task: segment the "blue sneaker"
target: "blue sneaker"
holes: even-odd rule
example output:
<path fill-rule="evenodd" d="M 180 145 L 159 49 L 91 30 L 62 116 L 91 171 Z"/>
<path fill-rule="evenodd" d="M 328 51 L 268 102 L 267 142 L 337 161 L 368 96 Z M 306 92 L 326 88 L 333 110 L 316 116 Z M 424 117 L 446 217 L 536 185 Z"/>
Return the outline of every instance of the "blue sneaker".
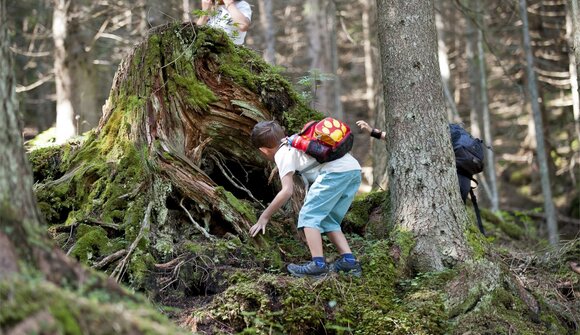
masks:
<path fill-rule="evenodd" d="M 357 277 L 361 277 L 362 275 L 362 269 L 360 263 L 361 262 L 356 261 L 352 263 L 346 261 L 341 257 L 330 265 L 330 271 L 335 272 L 342 272 Z"/>
<path fill-rule="evenodd" d="M 288 272 L 293 275 L 297 277 L 313 277 L 317 278 L 327 275 L 329 271 L 328 266 L 325 264 L 321 267 L 317 265 L 314 261 L 312 261 L 300 265 L 296 264 L 289 264 L 287 267 Z"/>

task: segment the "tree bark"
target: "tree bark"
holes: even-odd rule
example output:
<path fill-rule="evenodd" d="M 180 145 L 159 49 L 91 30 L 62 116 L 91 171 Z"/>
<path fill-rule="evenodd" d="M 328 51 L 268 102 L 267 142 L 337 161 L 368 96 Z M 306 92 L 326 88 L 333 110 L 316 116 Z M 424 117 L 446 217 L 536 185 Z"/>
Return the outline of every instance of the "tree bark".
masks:
<path fill-rule="evenodd" d="M 547 157 L 545 146 L 542 115 L 538 99 L 539 99 L 534 69 L 534 61 L 528 25 L 527 4 L 526 0 L 519 0 L 520 13 L 522 21 L 522 29 L 524 50 L 527 64 L 526 65 L 527 86 L 529 98 L 531 103 L 535 131 L 536 143 L 536 155 L 540 170 L 540 174 L 542 189 L 544 200 L 544 210 L 546 214 L 546 220 L 550 244 L 554 246 L 558 244 L 559 239 L 555 207 L 553 202 Z"/>
<path fill-rule="evenodd" d="M 576 73 L 580 75 L 580 8 L 578 0 L 568 0 L 567 3 L 572 23 L 573 31 L 572 37 L 573 39 L 573 51 L 576 61 Z"/>
<path fill-rule="evenodd" d="M 29 173 L 28 162 L 23 151 L 23 141 L 20 131 L 21 127 L 17 115 L 17 102 L 15 90 L 15 80 L 13 70 L 12 56 L 8 47 L 9 38 L 7 25 L 5 1 L 0 0 L 0 39 L 3 43 L 0 48 L 0 143 L 3 143 L 0 147 L 0 181 L 0 222 L 4 228 L 0 233 L 0 279 L 18 271 L 17 256 L 27 260 L 31 258 L 30 248 L 25 233 L 38 234 L 39 230 L 37 226 L 40 217 L 36 207 L 32 190 L 32 180 Z M 16 225 L 24 221 L 27 225 Z M 8 228 L 16 230 L 10 233 Z"/>
<path fill-rule="evenodd" d="M 440 270 L 470 258 L 470 250 L 466 243 L 465 232 L 468 222 L 467 214 L 461 202 L 447 122 L 437 58 L 437 40 L 432 1 L 378 0 L 379 36 L 383 77 L 385 83 L 384 94 L 386 107 L 388 167 L 393 222 L 401 229 L 413 233 L 416 243 L 412 252 L 413 267 L 421 271 Z"/>

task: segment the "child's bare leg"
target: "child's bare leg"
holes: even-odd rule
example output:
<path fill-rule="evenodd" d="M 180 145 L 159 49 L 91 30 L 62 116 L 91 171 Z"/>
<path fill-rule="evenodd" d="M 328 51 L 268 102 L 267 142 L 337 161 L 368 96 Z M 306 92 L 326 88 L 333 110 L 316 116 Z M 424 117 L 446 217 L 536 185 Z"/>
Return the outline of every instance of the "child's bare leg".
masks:
<path fill-rule="evenodd" d="M 312 257 L 323 257 L 322 237 L 320 231 L 314 228 L 304 227 L 303 230 L 306 238 L 307 244 L 310 250 Z"/>
<path fill-rule="evenodd" d="M 333 231 L 335 232 L 331 232 L 327 233 L 327 235 L 330 240 L 336 247 L 340 255 L 346 254 L 350 254 L 352 253 L 348 243 L 342 231 Z"/>

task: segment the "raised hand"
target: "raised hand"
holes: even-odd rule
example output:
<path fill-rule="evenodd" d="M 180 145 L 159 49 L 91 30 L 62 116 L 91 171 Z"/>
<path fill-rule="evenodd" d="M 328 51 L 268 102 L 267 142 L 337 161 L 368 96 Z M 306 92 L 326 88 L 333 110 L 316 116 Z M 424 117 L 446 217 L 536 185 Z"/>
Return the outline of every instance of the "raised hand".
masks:
<path fill-rule="evenodd" d="M 360 121 L 356 121 L 356 125 L 359 126 L 362 131 L 369 134 L 371 133 L 372 129 L 368 123 L 362 120 L 358 120 Z"/>

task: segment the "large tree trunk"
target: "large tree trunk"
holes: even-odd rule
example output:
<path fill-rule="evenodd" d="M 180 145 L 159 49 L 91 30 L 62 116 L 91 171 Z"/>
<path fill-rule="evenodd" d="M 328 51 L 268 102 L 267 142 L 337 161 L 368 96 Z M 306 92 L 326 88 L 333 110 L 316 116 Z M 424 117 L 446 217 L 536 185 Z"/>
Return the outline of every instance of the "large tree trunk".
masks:
<path fill-rule="evenodd" d="M 180 333 L 178 329 L 170 325 L 141 298 L 133 298 L 113 282 L 91 271 L 87 271 L 78 264 L 67 258 L 61 250 L 51 246 L 41 225 L 41 221 L 32 190 L 32 179 L 28 162 L 24 153 L 22 136 L 17 114 L 14 78 L 7 32 L 5 1 L 0 0 L 0 40 L 4 42 L 0 47 L 0 140 L 0 157 L 9 158 L 0 160 L 0 307 L 0 334 L 61 334 L 65 333 L 110 334 Z M 108 296 L 104 300 L 98 297 Z"/>
<path fill-rule="evenodd" d="M 378 2 L 379 34 L 385 89 L 387 148 L 389 156 L 387 169 L 389 177 L 393 221 L 402 230 L 411 232 L 416 241 L 412 254 L 415 268 L 421 271 L 440 270 L 470 258 L 470 250 L 466 244 L 465 229 L 469 223 L 466 211 L 461 202 L 448 129 L 437 57 L 437 42 L 432 1 L 419 1 L 387 0 Z"/>
<path fill-rule="evenodd" d="M 522 23 L 522 30 L 525 55 L 527 63 L 526 66 L 526 71 L 528 94 L 531 104 L 534 123 L 536 142 L 536 155 L 538 163 L 544 200 L 544 208 L 550 244 L 556 245 L 559 240 L 555 207 L 553 202 L 547 157 L 545 146 L 543 120 L 539 102 L 539 98 L 534 69 L 534 61 L 528 24 L 527 8 L 527 4 L 526 0 L 519 0 L 520 12 Z"/>

